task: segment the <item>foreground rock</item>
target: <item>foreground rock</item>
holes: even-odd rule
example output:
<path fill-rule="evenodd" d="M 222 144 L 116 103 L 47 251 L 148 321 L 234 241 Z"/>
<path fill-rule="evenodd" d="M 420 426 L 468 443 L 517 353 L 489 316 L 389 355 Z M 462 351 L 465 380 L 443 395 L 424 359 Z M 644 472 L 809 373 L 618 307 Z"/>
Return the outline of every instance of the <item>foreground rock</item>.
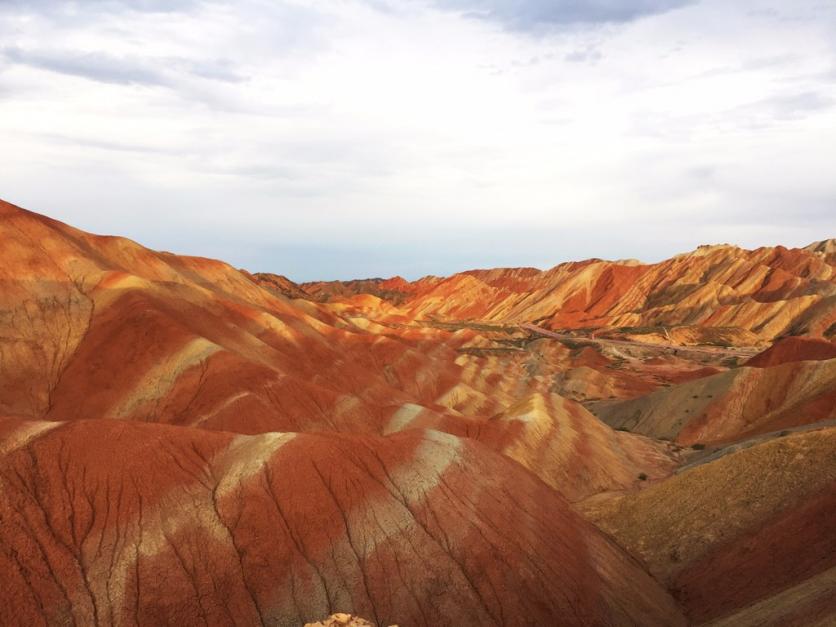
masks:
<path fill-rule="evenodd" d="M 325 620 L 313 623 L 306 623 L 305 627 L 376 627 L 371 623 L 364 619 L 344 613 L 338 613 L 331 616 Z M 395 624 L 389 627 L 397 627 Z"/>

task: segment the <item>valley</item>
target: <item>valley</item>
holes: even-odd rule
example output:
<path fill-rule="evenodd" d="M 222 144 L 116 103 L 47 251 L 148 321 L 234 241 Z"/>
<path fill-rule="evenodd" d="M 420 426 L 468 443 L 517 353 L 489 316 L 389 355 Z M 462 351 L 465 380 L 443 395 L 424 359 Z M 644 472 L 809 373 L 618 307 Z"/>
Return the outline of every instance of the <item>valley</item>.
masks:
<path fill-rule="evenodd" d="M 657 264 L 596 260 L 560 264 L 549 270 L 518 268 L 470 271 L 446 277 L 298 284 L 283 276 L 239 270 L 221 261 L 154 251 L 125 238 L 94 235 L 7 203 L 0 203 L 0 566 L 6 575 L 0 598 L 1 624 L 219 624 L 303 625 L 343 611 L 379 625 L 578 625 L 829 624 L 836 616 L 833 571 L 836 566 L 836 245 L 832 239 L 799 249 L 708 246 Z"/>

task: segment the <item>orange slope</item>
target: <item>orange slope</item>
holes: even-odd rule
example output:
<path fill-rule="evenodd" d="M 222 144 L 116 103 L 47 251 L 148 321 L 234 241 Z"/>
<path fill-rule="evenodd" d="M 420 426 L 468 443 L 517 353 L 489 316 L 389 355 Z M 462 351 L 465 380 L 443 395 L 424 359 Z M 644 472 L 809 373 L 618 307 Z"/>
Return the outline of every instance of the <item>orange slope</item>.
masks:
<path fill-rule="evenodd" d="M 437 625 L 610 624 L 685 624 L 672 599 L 621 549 L 573 512 L 562 498 L 517 464 L 471 441 L 436 432 L 417 430 L 384 438 L 323 434 L 264 434 L 252 436 L 123 421 L 78 421 L 66 424 L 0 420 L 0 514 L 4 523 L 0 555 L 4 575 L 0 620 L 4 624 L 173 624 L 302 624 L 340 610 L 370 617 L 378 624 Z"/>

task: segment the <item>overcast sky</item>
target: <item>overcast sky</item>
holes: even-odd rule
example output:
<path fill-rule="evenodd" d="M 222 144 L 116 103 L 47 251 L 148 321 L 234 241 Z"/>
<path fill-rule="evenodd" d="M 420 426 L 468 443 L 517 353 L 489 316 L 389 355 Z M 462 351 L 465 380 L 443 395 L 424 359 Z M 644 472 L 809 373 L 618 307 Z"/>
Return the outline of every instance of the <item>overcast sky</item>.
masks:
<path fill-rule="evenodd" d="M 443 274 L 474 267 L 531 265 L 546 268 L 564 260 L 594 257 L 657 260 L 705 243 L 802 245 L 836 235 L 836 0 L 614 0 L 346 0 L 320 1 L 86 0 L 0 0 L 0 197 L 94 232 L 125 235 L 154 248 L 221 258 L 250 270 L 283 273 L 297 280 L 373 276 Z"/>

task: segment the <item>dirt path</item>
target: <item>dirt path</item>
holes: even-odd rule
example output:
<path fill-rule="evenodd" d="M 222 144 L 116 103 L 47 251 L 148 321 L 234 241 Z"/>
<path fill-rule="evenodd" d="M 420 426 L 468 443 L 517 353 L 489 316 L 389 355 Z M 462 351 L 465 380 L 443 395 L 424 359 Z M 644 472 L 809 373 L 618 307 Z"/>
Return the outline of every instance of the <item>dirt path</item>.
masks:
<path fill-rule="evenodd" d="M 668 352 L 693 352 L 720 357 L 750 357 L 757 353 L 759 349 L 751 348 L 734 348 L 695 346 L 687 346 L 672 344 L 665 344 L 642 342 L 630 340 L 621 340 L 570 335 L 557 333 L 530 323 L 523 323 L 518 326 L 522 329 L 543 336 L 560 340 L 579 341 L 600 345 L 623 346 L 635 347 Z"/>

